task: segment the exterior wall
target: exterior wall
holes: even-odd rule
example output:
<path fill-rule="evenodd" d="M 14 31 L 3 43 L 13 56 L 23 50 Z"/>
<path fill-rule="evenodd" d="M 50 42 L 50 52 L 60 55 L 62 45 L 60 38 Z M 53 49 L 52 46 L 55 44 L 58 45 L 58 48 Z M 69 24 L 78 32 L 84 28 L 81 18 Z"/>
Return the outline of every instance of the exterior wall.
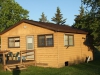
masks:
<path fill-rule="evenodd" d="M 87 56 L 91 56 L 92 59 L 92 52 L 88 50 L 88 47 L 83 44 L 84 40 L 83 38 L 82 40 L 82 37 L 86 37 L 86 35 L 84 34 L 73 34 L 74 36 L 74 46 L 72 46 L 68 47 L 68 48 L 64 46 L 64 33 L 59 32 L 55 32 L 44 28 L 39 27 L 25 23 L 21 23 L 21 24 L 12 29 L 5 33 L 1 35 L 1 50 L 6 50 L 4 49 L 12 51 L 13 53 L 17 52 L 21 50 L 26 50 L 26 36 L 33 35 L 34 37 L 34 46 L 36 62 L 39 63 L 39 66 L 54 67 L 60 67 L 65 66 L 65 62 L 68 61 L 68 63 L 77 63 L 81 61 L 84 61 L 85 60 Z M 37 47 L 37 35 L 41 35 L 42 34 L 53 34 L 54 36 L 54 47 Z M 15 36 L 20 36 L 20 48 L 8 48 L 8 37 L 17 37 Z M 45 63 L 48 65 L 40 65 L 43 63 L 45 64 Z M 25 29 L 24 27 L 25 25 Z"/>
<path fill-rule="evenodd" d="M 93 58 L 92 51 L 88 49 L 89 48 L 85 45 L 84 44 L 85 39 L 82 39 L 82 37 L 86 38 L 86 35 L 84 34 L 76 34 L 68 33 L 74 35 L 74 46 L 69 46 L 68 48 L 64 46 L 64 33 L 58 33 L 59 37 L 59 47 L 58 45 L 59 49 L 58 47 L 59 51 L 58 53 L 59 53 L 58 59 L 59 57 L 59 62 L 58 60 L 59 64 L 59 67 L 65 66 L 65 62 L 68 61 L 69 66 L 71 64 L 76 64 L 86 60 L 86 57 L 90 56 L 92 60 Z"/>
<path fill-rule="evenodd" d="M 32 25 L 30 25 L 26 23 L 21 23 L 21 24 L 12 29 L 7 32 L 3 34 L 2 33 L 1 40 L 1 50 L 9 50 L 13 52 L 13 53 L 17 52 L 21 50 L 26 50 L 26 36 L 31 35 L 35 36 L 34 37 L 34 45 L 36 62 L 42 64 L 40 63 L 44 63 L 48 64 L 43 66 L 56 67 L 58 67 L 58 63 L 57 65 L 58 61 L 57 63 L 58 59 L 57 46 L 57 40 L 56 39 L 57 37 L 55 32 L 44 28 L 39 27 Z M 55 38 L 54 39 L 54 47 L 37 47 L 37 35 L 41 35 L 42 34 L 53 34 Z M 15 36 L 20 36 L 20 48 L 8 48 L 8 37 L 17 37 Z M 24 28 L 25 25 L 26 28 Z M 40 66 L 42 66 L 41 64 Z"/>

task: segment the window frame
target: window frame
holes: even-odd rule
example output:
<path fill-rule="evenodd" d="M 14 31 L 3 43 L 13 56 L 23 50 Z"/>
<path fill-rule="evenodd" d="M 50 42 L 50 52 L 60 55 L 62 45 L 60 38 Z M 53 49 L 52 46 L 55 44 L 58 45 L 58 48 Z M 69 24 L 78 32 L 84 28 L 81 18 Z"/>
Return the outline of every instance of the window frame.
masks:
<path fill-rule="evenodd" d="M 37 46 L 40 47 L 54 47 L 54 38 L 53 34 L 43 34 L 41 35 L 37 35 Z M 47 35 L 52 35 L 52 46 L 46 46 L 46 42 L 48 42 L 46 40 L 46 36 L 49 36 Z M 44 36 L 44 46 L 39 46 L 39 36 Z"/>
<path fill-rule="evenodd" d="M 32 35 L 28 35 L 30 36 L 26 36 L 26 42 L 27 40 L 26 45 L 26 49 L 29 50 L 34 50 L 34 36 Z M 29 49 L 28 46 L 28 38 L 31 37 L 32 39 L 32 49 Z"/>
<path fill-rule="evenodd" d="M 72 34 L 64 34 L 64 46 L 74 46 L 74 35 Z M 70 39 L 69 41 L 69 36 L 72 36 L 73 45 L 70 45 L 69 43 Z M 65 45 L 65 36 L 68 36 L 68 45 Z"/>
<path fill-rule="evenodd" d="M 20 48 L 20 37 L 19 36 L 17 37 L 8 37 L 8 48 L 16 48 Z M 19 41 L 19 46 L 17 47 L 14 45 L 14 47 L 10 47 L 9 42 L 10 42 L 9 39 L 11 38 L 15 39 L 13 38 L 19 38 L 19 39 L 18 43 Z M 14 39 L 14 43 L 15 45 L 15 41 Z"/>

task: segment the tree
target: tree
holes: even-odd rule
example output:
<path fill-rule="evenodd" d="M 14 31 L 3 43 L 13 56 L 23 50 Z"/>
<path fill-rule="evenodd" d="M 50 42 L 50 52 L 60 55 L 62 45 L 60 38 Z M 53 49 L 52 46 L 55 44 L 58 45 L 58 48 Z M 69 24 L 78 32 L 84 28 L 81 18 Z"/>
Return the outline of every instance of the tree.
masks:
<path fill-rule="evenodd" d="M 43 11 L 40 19 L 39 17 L 39 21 L 42 22 L 48 22 L 47 17 L 47 15 L 46 17 Z"/>
<path fill-rule="evenodd" d="M 84 25 L 83 21 L 86 21 L 84 19 L 85 13 L 84 8 L 85 7 L 81 6 L 79 12 L 81 13 L 78 15 L 74 15 L 77 17 L 74 19 L 75 23 L 73 26 L 74 27 L 82 29 L 80 28 L 84 28 L 85 25 Z"/>
<path fill-rule="evenodd" d="M 88 18 L 90 22 L 89 24 L 89 28 L 91 32 L 90 31 L 91 34 L 94 38 L 94 44 L 96 45 L 100 45 L 99 38 L 100 40 L 100 0 L 82 0 L 82 2 L 86 7 L 84 8 L 89 8 L 90 10 L 89 9 L 89 14 Z M 88 29 L 88 28 L 87 27 L 87 29 Z"/>
<path fill-rule="evenodd" d="M 75 19 L 75 22 L 74 27 L 81 28 L 79 29 L 84 29 L 89 32 L 89 33 L 92 37 L 93 35 L 94 45 L 100 45 L 99 39 L 100 37 L 100 21 L 99 23 L 100 17 L 100 0 L 82 0 L 82 4 L 84 5 L 85 11 L 86 12 L 85 15 L 83 15 L 79 20 L 77 16 Z M 77 15 L 80 16 L 80 15 L 81 14 Z"/>
<path fill-rule="evenodd" d="M 55 14 L 55 17 L 51 18 L 53 22 L 57 23 L 55 24 L 63 25 L 66 21 L 66 19 L 63 19 L 62 15 L 64 14 L 61 14 L 60 8 L 58 7 L 57 6 L 57 10 Z"/>
<path fill-rule="evenodd" d="M 27 19 L 28 18 L 28 14 L 29 12 L 21 7 L 18 3 L 13 0 L 0 0 L 0 32 L 8 28 L 16 23 L 22 19 Z"/>

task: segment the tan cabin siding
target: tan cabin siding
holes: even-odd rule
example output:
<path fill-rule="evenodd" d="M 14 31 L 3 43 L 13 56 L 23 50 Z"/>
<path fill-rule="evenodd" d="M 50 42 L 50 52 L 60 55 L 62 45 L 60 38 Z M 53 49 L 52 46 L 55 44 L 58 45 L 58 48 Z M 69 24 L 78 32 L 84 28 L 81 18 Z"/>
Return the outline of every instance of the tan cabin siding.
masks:
<path fill-rule="evenodd" d="M 86 57 L 89 56 L 92 58 L 93 56 L 92 55 L 92 51 L 89 51 L 87 46 L 84 45 L 84 43 L 85 39 L 82 39 L 82 37 L 86 38 L 86 35 L 84 34 L 76 34 L 70 33 L 69 34 L 74 35 L 74 46 L 69 46 L 68 48 L 64 46 L 64 33 L 58 33 L 59 37 L 59 43 L 58 48 L 59 46 L 58 50 L 59 48 L 59 57 L 58 55 L 59 59 L 59 62 L 58 60 L 59 64 L 59 67 L 65 66 L 65 62 L 68 61 L 68 64 L 74 63 L 78 63 L 82 61 L 85 61 Z M 69 33 L 67 33 L 65 33 L 67 34 Z"/>
<path fill-rule="evenodd" d="M 13 53 L 17 52 L 21 50 L 26 50 L 26 36 L 31 35 L 35 36 L 34 37 L 34 43 L 35 55 L 36 59 L 35 59 L 37 63 L 47 63 L 47 66 L 52 67 L 58 67 L 58 63 L 57 65 L 58 60 L 57 47 L 57 38 L 56 40 L 57 36 L 56 32 L 43 28 L 32 25 L 25 23 L 21 23 L 21 24 L 12 29 L 7 32 L 3 34 L 2 33 L 1 40 L 2 43 L 0 44 L 2 45 L 1 50 L 6 50 L 4 49 L 12 51 Z M 54 40 L 54 47 L 37 47 L 37 43 L 38 45 L 37 40 L 37 35 L 42 35 L 43 34 L 53 34 Z M 17 37 L 15 36 L 20 36 L 20 48 L 8 48 L 8 37 Z"/>
<path fill-rule="evenodd" d="M 92 53 L 93 52 L 89 51 L 88 47 L 83 44 L 83 42 L 86 40 L 81 38 L 83 37 L 86 38 L 86 34 L 81 34 L 67 33 L 65 34 L 70 34 L 74 35 L 74 46 L 72 46 L 68 47 L 68 48 L 64 46 L 64 34 L 66 33 L 61 32 L 57 32 L 44 28 L 33 25 L 31 25 L 27 23 L 21 23 L 21 24 L 13 28 L 5 33 L 1 35 L 1 50 L 6 50 L 4 49 L 12 51 L 13 53 L 17 52 L 21 50 L 26 50 L 26 37 L 31 35 L 34 36 L 34 43 L 35 57 L 36 63 L 41 64 L 43 63 L 48 65 L 38 65 L 40 66 L 55 67 L 60 67 L 65 66 L 65 62 L 68 61 L 68 63 L 77 63 L 81 61 L 84 61 L 87 56 L 90 56 L 92 59 L 93 55 L 92 57 Z M 43 35 L 45 34 L 53 34 L 54 46 L 55 47 L 37 47 L 38 42 L 37 41 L 37 36 L 39 35 Z M 18 37 L 19 35 L 20 39 L 20 48 L 8 48 L 8 37 L 16 37 L 16 36 Z"/>

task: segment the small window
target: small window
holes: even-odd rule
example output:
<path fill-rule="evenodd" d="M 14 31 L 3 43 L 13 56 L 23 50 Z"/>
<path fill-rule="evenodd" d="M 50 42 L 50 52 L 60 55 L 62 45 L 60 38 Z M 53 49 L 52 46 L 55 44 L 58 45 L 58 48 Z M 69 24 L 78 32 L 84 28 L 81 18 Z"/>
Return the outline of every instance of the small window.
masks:
<path fill-rule="evenodd" d="M 53 35 L 38 35 L 38 47 L 46 47 L 53 46 Z"/>
<path fill-rule="evenodd" d="M 67 46 L 73 46 L 74 44 L 74 36 L 72 35 L 65 34 L 64 37 L 64 45 Z"/>
<path fill-rule="evenodd" d="M 27 36 L 27 50 L 33 50 L 34 48 L 33 40 L 34 41 L 33 39 L 35 38 L 32 36 Z"/>
<path fill-rule="evenodd" d="M 8 40 L 8 47 L 11 48 L 19 48 L 20 46 L 20 38 L 18 37 L 9 37 Z"/>
<path fill-rule="evenodd" d="M 29 37 L 27 38 L 28 48 L 29 49 L 33 49 L 32 39 L 33 38 Z"/>

